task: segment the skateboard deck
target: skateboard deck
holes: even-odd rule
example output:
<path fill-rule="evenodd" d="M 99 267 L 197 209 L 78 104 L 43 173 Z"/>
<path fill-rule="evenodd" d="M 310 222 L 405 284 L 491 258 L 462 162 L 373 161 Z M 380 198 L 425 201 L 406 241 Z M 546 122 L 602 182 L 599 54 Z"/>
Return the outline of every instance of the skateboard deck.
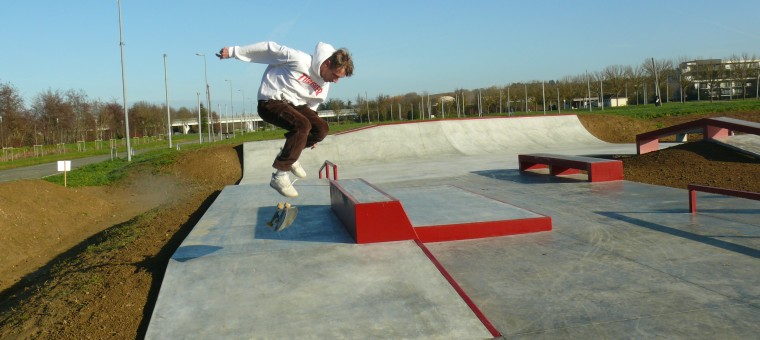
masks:
<path fill-rule="evenodd" d="M 281 202 L 276 205 L 276 210 L 272 218 L 267 224 L 269 227 L 273 227 L 278 232 L 283 230 L 290 226 L 294 222 L 298 212 L 298 208 L 286 202 Z"/>

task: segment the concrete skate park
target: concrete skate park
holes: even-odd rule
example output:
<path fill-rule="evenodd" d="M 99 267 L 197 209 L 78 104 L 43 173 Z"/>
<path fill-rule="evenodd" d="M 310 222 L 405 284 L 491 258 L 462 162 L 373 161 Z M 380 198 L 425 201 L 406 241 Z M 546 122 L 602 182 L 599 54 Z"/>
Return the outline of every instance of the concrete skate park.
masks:
<path fill-rule="evenodd" d="M 561 338 L 753 338 L 760 334 L 760 201 L 708 192 L 693 192 L 697 211 L 690 212 L 690 191 L 609 178 L 593 181 L 591 170 L 578 172 L 563 166 L 545 169 L 524 166 L 518 155 L 549 154 L 578 158 L 637 153 L 637 144 L 608 144 L 590 135 L 574 115 L 432 121 L 384 125 L 328 136 L 316 149 L 304 151 L 300 160 L 310 177 L 294 184 L 300 195 L 289 201 L 300 209 L 294 225 L 277 233 L 266 224 L 283 198 L 269 187 L 272 160 L 283 140 L 246 143 L 243 148 L 243 177 L 238 185 L 225 187 L 170 260 L 147 331 L 146 339 L 275 338 L 338 339 L 376 338 L 417 339 Z"/>

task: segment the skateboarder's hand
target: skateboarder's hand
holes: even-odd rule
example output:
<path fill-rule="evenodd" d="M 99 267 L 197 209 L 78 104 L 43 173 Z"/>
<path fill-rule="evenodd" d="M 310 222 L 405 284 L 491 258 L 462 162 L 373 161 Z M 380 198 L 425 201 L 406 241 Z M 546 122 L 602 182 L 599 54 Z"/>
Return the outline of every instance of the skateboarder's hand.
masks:
<path fill-rule="evenodd" d="M 317 144 L 315 144 L 311 146 L 311 148 L 312 150 L 316 148 L 317 146 Z"/>
<path fill-rule="evenodd" d="M 230 57 L 229 53 L 229 49 L 228 47 L 224 47 L 215 55 L 221 59 L 226 59 Z"/>

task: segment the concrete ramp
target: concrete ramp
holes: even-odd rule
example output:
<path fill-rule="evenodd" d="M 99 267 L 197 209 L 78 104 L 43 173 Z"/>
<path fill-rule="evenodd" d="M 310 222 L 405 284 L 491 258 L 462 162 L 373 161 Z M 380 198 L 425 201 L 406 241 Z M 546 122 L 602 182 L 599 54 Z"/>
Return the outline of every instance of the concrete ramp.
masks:
<path fill-rule="evenodd" d="M 492 156 L 496 154 L 514 154 L 518 152 L 537 151 L 560 148 L 589 150 L 595 147 L 608 148 L 613 145 L 599 140 L 586 130 L 575 115 L 559 115 L 555 116 L 509 117 L 412 122 L 377 126 L 329 136 L 313 150 L 304 150 L 299 162 L 314 175 L 326 159 L 342 167 L 369 166 L 373 164 L 382 164 L 468 156 Z M 245 156 L 241 184 L 269 182 L 268 174 L 272 171 L 272 162 L 285 140 L 244 143 Z"/>
<path fill-rule="evenodd" d="M 714 142 L 720 144 L 738 151 L 746 153 L 756 157 L 760 158 L 760 136 L 751 134 L 744 134 L 742 135 L 729 136 L 724 138 L 720 138 L 712 140 Z"/>

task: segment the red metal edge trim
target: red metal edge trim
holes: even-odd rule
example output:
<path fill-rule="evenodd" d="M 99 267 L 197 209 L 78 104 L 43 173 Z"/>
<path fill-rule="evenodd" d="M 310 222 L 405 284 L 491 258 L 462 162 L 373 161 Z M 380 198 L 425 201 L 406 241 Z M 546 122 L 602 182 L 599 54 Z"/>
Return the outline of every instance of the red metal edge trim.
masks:
<path fill-rule="evenodd" d="M 331 185 L 335 186 L 335 187 L 355 205 L 360 204 L 360 202 L 353 196 L 348 193 L 347 192 L 345 188 L 336 180 L 330 180 L 328 179 Z"/>
<path fill-rule="evenodd" d="M 420 226 L 414 227 L 419 240 L 426 242 L 444 242 L 498 237 L 540 232 L 552 231 L 552 219 L 548 216 L 539 216 L 538 217 L 510 220 L 502 220 L 452 224 L 435 226 Z"/>
<path fill-rule="evenodd" d="M 688 184 L 687 187 L 689 194 L 689 209 L 691 213 L 696 213 L 696 191 L 735 197 L 753 200 L 760 200 L 760 193 L 722 188 L 702 185 L 694 184 Z"/>
<path fill-rule="evenodd" d="M 423 242 L 418 239 L 414 240 L 420 248 L 460 296 L 492 335 L 494 337 L 500 337 L 501 333 L 496 329 L 483 313 L 455 280 L 446 270 L 440 262 L 435 257 L 429 249 L 425 246 Z"/>
<path fill-rule="evenodd" d="M 426 120 L 396 121 L 380 123 L 339 132 L 338 132 L 333 135 L 339 135 L 357 132 L 368 129 L 377 127 L 407 124 L 428 123 L 452 121 L 471 120 L 505 119 L 541 118 L 557 116 L 578 116 L 575 114 L 568 114 L 560 113 L 558 114 L 535 115 L 519 116 L 497 116 L 475 117 L 456 117 L 436 119 Z"/>

